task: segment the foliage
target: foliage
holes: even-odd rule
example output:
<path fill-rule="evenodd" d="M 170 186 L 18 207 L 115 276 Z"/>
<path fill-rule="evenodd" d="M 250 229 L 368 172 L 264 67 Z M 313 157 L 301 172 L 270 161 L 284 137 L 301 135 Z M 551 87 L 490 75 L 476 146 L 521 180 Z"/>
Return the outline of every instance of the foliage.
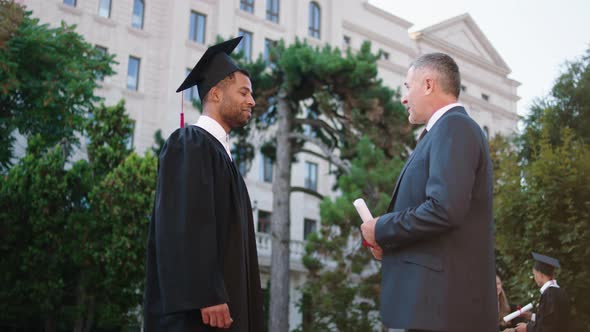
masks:
<path fill-rule="evenodd" d="M 298 331 L 370 331 L 380 326 L 378 312 L 380 285 L 379 264 L 373 260 L 370 251 L 360 246 L 361 240 L 359 227 L 361 222 L 351 202 L 358 198 L 364 198 L 375 216 L 385 211 L 390 200 L 389 194 L 404 163 L 398 158 L 389 158 L 366 137 L 362 137 L 356 147 L 357 158 L 353 159 L 350 173 L 341 176 L 338 180 L 338 186 L 343 194 L 334 200 L 326 198 L 321 204 L 321 226 L 318 234 L 311 236 L 308 241 L 303 262 L 309 272 L 307 281 L 302 290 L 306 300 L 299 303 L 303 313 L 307 312 L 311 319 L 300 327 Z"/>
<path fill-rule="evenodd" d="M 562 74 L 557 78 L 549 95 L 541 99 L 537 99 L 531 108 L 530 113 L 525 120 L 525 134 L 521 136 L 519 142 L 522 147 L 521 158 L 528 159 L 532 158 L 534 151 L 538 150 L 543 130 L 547 130 L 551 144 L 558 145 L 562 143 L 561 136 L 561 128 L 566 127 L 570 128 L 575 136 L 581 139 L 585 144 L 590 144 L 590 47 L 585 54 L 574 61 L 565 62 Z M 546 118 L 542 122 L 541 118 Z"/>
<path fill-rule="evenodd" d="M 131 134 L 130 119 L 126 117 L 123 102 L 113 107 L 101 106 L 95 109 L 94 115 L 87 123 L 87 130 L 91 141 L 89 148 L 90 161 L 84 159 L 72 162 L 60 145 L 48 149 L 38 133 L 29 140 L 27 154 L 3 177 L 0 188 L 0 243 L 0 265 L 3 285 L 15 285 L 0 289 L 0 324 L 35 329 L 43 323 L 47 330 L 70 329 L 88 331 L 96 327 L 108 328 L 125 326 L 137 321 L 137 316 L 133 311 L 141 304 L 143 287 L 145 242 L 155 185 L 157 159 L 150 155 L 141 157 L 130 151 L 125 144 Z"/>
<path fill-rule="evenodd" d="M 263 132 L 276 124 L 278 98 L 287 100 L 293 124 L 292 132 L 300 135 L 292 138 L 295 153 L 304 150 L 304 143 L 323 144 L 332 155 L 337 150 L 344 159 L 354 158 L 355 148 L 362 132 L 390 157 L 407 154 L 406 147 L 414 143 L 413 128 L 407 121 L 407 114 L 403 106 L 399 101 L 399 93 L 386 87 L 378 77 L 376 63 L 378 56 L 371 52 L 371 44 L 367 41 L 356 53 L 348 49 L 343 55 L 340 49 L 327 45 L 323 48 L 313 47 L 304 42 L 297 40 L 287 47 L 282 40 L 271 48 L 269 57 L 266 61 L 260 57 L 255 62 L 247 62 L 238 56 L 241 66 L 250 72 L 255 93 L 254 124 L 237 133 L 244 140 L 251 135 L 251 126 Z M 274 136 L 270 130 L 264 142 L 274 144 Z"/>
<path fill-rule="evenodd" d="M 3 45 L 0 49 L 0 114 L 0 171 L 6 170 L 11 164 L 16 131 L 27 138 L 39 134 L 45 147 L 51 147 L 60 142 L 66 150 L 77 143 L 76 132 L 81 131 L 84 125 L 84 116 L 100 98 L 93 94 L 98 83 L 94 79 L 98 76 L 107 76 L 112 74 L 113 56 L 104 54 L 95 48 L 74 31 L 75 27 L 63 24 L 57 28 L 50 28 L 31 15 L 12 1 L 2 0 L 0 4 L 0 37 Z"/>
<path fill-rule="evenodd" d="M 538 300 L 538 293 L 531 272 L 532 262 L 531 251 L 539 252 L 559 259 L 563 267 L 557 271 L 557 278 L 560 285 L 566 289 L 572 305 L 571 331 L 587 331 L 590 324 L 590 289 L 586 287 L 590 271 L 587 263 L 590 259 L 590 197 L 590 147 L 587 122 L 589 117 L 588 82 L 588 56 L 583 61 L 569 65 L 557 81 L 550 96 L 538 103 L 525 121 L 525 130 L 518 138 L 515 146 L 510 139 L 498 138 L 492 141 L 491 148 L 494 161 L 496 182 L 495 191 L 496 242 L 498 254 L 498 265 L 504 268 L 504 285 L 513 302 L 523 304 Z"/>

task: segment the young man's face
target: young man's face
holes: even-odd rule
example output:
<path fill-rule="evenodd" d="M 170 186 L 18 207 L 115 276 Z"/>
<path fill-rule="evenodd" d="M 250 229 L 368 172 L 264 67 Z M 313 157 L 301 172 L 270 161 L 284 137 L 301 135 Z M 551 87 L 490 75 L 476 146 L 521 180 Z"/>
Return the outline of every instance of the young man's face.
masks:
<path fill-rule="evenodd" d="M 533 268 L 532 270 L 534 278 L 535 281 L 538 286 L 538 287 L 542 287 L 545 282 L 542 277 L 543 275 L 538 271 Z"/>
<path fill-rule="evenodd" d="M 252 87 L 250 79 L 247 76 L 240 72 L 235 72 L 235 79 L 228 84 L 223 90 L 222 98 L 220 108 L 220 115 L 223 122 L 228 125 L 231 129 L 238 128 L 245 126 L 252 117 L 252 108 L 256 105 L 252 93 Z"/>

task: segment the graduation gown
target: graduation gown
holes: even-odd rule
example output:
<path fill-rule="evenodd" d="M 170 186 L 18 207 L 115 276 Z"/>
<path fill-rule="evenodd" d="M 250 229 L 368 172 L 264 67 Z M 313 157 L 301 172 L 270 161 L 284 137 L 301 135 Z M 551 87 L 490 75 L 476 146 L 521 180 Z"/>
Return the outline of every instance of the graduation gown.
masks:
<path fill-rule="evenodd" d="M 536 316 L 536 320 L 528 323 L 527 326 L 527 332 L 568 332 L 569 320 L 569 301 L 566 293 L 562 288 L 550 287 L 542 293 Z"/>
<path fill-rule="evenodd" d="M 144 301 L 144 327 L 146 332 L 157 331 L 218 331 L 202 323 L 200 308 L 227 303 L 233 320 L 231 328 L 222 331 L 256 332 L 263 331 L 262 295 L 251 204 L 245 183 L 238 170 L 219 141 L 201 127 L 189 126 L 177 130 L 169 137 L 159 156 L 157 188 L 147 244 L 146 285 Z"/>

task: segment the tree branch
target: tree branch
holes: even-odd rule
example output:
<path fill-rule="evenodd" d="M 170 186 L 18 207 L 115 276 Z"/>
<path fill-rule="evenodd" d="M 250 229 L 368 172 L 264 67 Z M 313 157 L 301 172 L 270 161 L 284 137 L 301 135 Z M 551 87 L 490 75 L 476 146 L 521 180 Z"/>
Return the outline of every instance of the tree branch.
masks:
<path fill-rule="evenodd" d="M 290 191 L 291 193 L 296 192 L 302 192 L 313 196 L 319 198 L 317 199 L 323 200 L 324 196 L 317 192 L 317 191 L 309 189 L 303 187 L 291 186 Z"/>
<path fill-rule="evenodd" d="M 346 173 L 349 173 L 351 166 L 350 161 L 342 159 L 334 153 L 334 149 L 331 148 L 324 144 L 321 140 L 299 133 L 292 133 L 287 136 L 291 139 L 300 139 L 307 142 L 311 143 L 315 145 L 322 150 L 322 152 L 327 158 L 331 162 L 342 171 Z"/>

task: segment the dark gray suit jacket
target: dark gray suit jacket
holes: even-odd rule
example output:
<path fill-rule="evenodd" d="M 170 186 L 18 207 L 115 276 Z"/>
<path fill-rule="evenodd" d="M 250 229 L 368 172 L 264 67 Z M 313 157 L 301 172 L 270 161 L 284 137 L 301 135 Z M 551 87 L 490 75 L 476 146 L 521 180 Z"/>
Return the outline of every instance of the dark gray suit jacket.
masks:
<path fill-rule="evenodd" d="M 498 316 L 495 282 L 495 267 L 493 225 L 493 172 L 486 138 L 478 125 L 470 118 L 462 107 L 454 107 L 443 115 L 418 144 L 406 163 L 396 184 L 388 213 L 379 218 L 375 231 L 376 241 L 384 250 L 382 265 L 381 316 L 385 325 L 391 328 L 422 329 L 436 331 L 461 331 L 496 332 Z"/>

